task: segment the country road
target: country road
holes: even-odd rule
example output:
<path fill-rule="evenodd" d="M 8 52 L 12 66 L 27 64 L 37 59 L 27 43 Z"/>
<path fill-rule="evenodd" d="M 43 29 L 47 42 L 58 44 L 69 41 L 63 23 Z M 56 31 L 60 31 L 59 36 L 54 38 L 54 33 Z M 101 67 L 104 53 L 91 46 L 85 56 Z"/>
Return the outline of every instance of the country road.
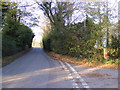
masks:
<path fill-rule="evenodd" d="M 50 59 L 41 48 L 32 48 L 32 50 L 27 53 L 13 62 L 2 69 L 2 88 L 118 88 L 118 72 L 117 70 L 107 69 L 102 69 L 87 67 L 80 65 L 76 65 L 63 62 Z"/>

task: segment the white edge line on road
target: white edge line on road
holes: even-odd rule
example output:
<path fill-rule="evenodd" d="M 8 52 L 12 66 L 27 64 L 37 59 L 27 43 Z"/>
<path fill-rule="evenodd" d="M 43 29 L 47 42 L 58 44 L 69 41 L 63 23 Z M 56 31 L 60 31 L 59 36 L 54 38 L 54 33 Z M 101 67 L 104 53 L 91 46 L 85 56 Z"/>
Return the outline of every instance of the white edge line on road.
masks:
<path fill-rule="evenodd" d="M 65 63 L 72 71 L 73 72 L 76 74 L 77 74 L 77 78 L 79 77 L 81 78 L 79 78 L 81 82 L 85 89 L 86 88 L 90 88 L 88 85 L 77 72 L 69 63 L 65 62 Z"/>
<path fill-rule="evenodd" d="M 77 71 L 69 64 L 67 62 L 65 62 L 68 66 L 75 74 L 78 74 L 77 76 L 77 78 L 79 78 L 81 80 L 82 84 L 84 86 L 84 88 L 90 88 L 85 81 L 82 79 L 82 77 L 77 73 Z M 61 65 L 63 66 L 64 69 L 65 69 L 65 71 L 69 71 L 66 66 L 64 65 L 62 61 L 59 61 Z M 45 54 L 48 57 L 48 59 L 53 60 L 53 59 L 50 58 L 46 53 Z M 78 88 L 78 84 L 77 84 L 76 88 Z M 76 81 L 73 79 L 73 81 Z M 70 74 L 71 77 L 70 78 L 72 77 L 73 78 Z M 68 78 L 70 77 L 68 76 Z M 74 82 L 75 83 L 75 82 Z M 74 87 L 73 88 L 74 88 Z"/>
<path fill-rule="evenodd" d="M 68 70 L 66 66 L 60 61 L 59 61 L 62 66 L 65 70 L 65 71 Z"/>
<path fill-rule="evenodd" d="M 73 79 L 73 88 L 79 88 L 77 83 L 75 83 L 75 81 L 71 74 L 69 74 L 68 77 L 69 79 Z M 65 70 L 67 69 L 68 70 L 66 66 L 64 65 L 62 61 L 59 61 L 62 66 Z"/>

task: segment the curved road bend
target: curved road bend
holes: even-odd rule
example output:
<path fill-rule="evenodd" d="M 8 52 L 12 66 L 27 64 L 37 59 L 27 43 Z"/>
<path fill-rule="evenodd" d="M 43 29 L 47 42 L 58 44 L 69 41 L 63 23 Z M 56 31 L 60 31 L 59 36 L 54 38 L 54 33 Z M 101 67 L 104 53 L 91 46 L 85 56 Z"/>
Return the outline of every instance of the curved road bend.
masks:
<path fill-rule="evenodd" d="M 62 67 L 58 61 L 52 60 L 48 57 L 47 56 L 41 48 L 32 48 L 32 50 L 23 56 L 19 58 L 13 62 L 2 69 L 2 84 L 2 88 L 73 88 L 71 79 L 67 79 L 68 73 L 64 71 Z"/>

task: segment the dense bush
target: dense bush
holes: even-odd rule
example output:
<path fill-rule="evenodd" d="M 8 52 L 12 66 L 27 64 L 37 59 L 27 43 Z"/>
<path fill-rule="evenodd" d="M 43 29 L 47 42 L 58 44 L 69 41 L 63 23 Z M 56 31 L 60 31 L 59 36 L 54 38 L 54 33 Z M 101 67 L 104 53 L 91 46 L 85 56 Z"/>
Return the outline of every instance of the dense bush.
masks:
<path fill-rule="evenodd" d="M 118 60 L 119 57 L 120 59 L 120 44 L 119 42 L 120 38 L 116 37 L 119 33 L 119 30 L 113 30 L 117 28 L 116 24 L 112 24 L 109 19 L 109 15 L 105 13 L 108 12 L 105 9 L 105 12 L 101 13 L 101 9 L 98 5 L 98 11 L 95 10 L 95 13 L 91 7 L 87 7 L 88 8 L 88 12 L 86 9 L 87 8 L 85 6 L 86 15 L 86 19 L 84 22 L 71 24 L 70 20 L 74 19 L 72 16 L 74 10 L 71 9 L 71 10 L 67 9 L 68 5 L 67 7 L 65 3 L 57 3 L 59 7 L 56 6 L 51 7 L 51 3 L 47 3 L 49 2 L 45 3 L 42 3 L 40 4 L 41 8 L 42 9 L 49 20 L 51 25 L 51 29 L 44 33 L 43 42 L 43 46 L 45 50 L 51 51 L 62 54 L 67 55 L 74 57 L 86 58 L 92 62 L 100 61 L 103 62 L 109 61 L 109 59 L 114 58 Z M 64 13 L 66 13 L 67 18 L 64 17 Z M 55 13 L 53 7 L 57 10 L 56 11 Z M 111 38 L 112 34 L 115 37 Z M 107 8 L 106 6 L 103 8 Z M 69 14 L 67 11 L 69 10 Z M 70 4 L 69 2 L 68 6 Z M 74 23 L 76 21 L 75 19 Z M 105 49 L 105 54 L 104 52 Z M 106 61 L 104 60 L 107 59 Z M 90 8 L 90 12 L 89 10 Z"/>
<path fill-rule="evenodd" d="M 71 26 L 66 26 L 64 30 L 58 29 L 53 29 L 48 31 L 50 32 L 44 33 L 43 41 L 43 45 L 45 50 L 52 51 L 60 54 L 67 55 L 74 57 L 86 59 L 85 58 L 88 60 L 85 62 L 96 62 L 111 63 L 116 63 L 119 61 L 117 61 L 119 57 L 119 46 L 120 48 L 119 40 L 116 36 L 112 37 L 110 46 L 108 48 L 107 46 L 108 50 L 109 59 L 107 60 L 104 59 L 103 47 L 99 41 L 99 46 L 96 48 L 94 47 L 97 40 L 103 40 L 101 38 L 102 33 L 100 33 L 97 31 L 101 29 L 99 27 L 98 25 L 93 23 L 93 22 L 89 17 L 86 21 L 86 28 L 83 27 L 83 21 L 82 23 L 74 24 L 69 25 Z M 110 61 L 111 60 L 113 61 Z"/>
<path fill-rule="evenodd" d="M 32 31 L 29 27 L 22 25 L 21 24 L 19 28 L 17 32 L 16 30 L 17 39 L 16 37 L 16 42 L 17 46 L 21 47 L 23 50 L 25 49 L 26 45 L 30 48 L 31 48 L 32 40 L 34 36 L 33 32 Z"/>
<path fill-rule="evenodd" d="M 2 55 L 3 57 L 12 55 L 18 52 L 18 50 L 15 42 L 11 39 L 9 38 L 11 37 L 3 36 L 2 41 Z"/>
<path fill-rule="evenodd" d="M 94 45 L 97 38 L 96 34 L 96 30 L 95 25 L 91 20 L 89 17 L 86 21 L 87 21 L 86 25 L 87 24 L 86 28 L 82 27 L 83 23 L 73 24 L 69 25 L 71 26 L 66 26 L 64 30 L 60 30 L 60 29 L 58 30 L 54 29 L 50 31 L 50 32 L 46 34 L 48 35 L 44 35 L 43 42 L 44 49 L 51 50 L 57 53 L 69 55 L 75 57 L 91 57 L 94 53 L 95 55 L 94 51 L 95 51 Z"/>
<path fill-rule="evenodd" d="M 4 33 L 4 29 L 3 27 L 3 31 L 2 35 L 3 33 L 2 37 L 3 35 L 2 40 L 2 55 L 3 57 L 15 54 L 20 51 L 23 50 L 27 49 L 26 48 L 26 47 L 31 48 L 32 40 L 34 36 L 34 35 L 31 30 L 31 29 L 26 26 L 22 25 L 21 26 L 18 30 L 17 30 L 14 32 L 16 36 L 17 37 L 12 36 L 12 34 L 6 33 Z M 8 31 L 6 32 L 10 32 L 12 31 Z"/>
<path fill-rule="evenodd" d="M 11 5 L 13 5 L 12 8 L 8 6 L 6 7 L 8 8 L 7 12 L 3 12 L 5 13 L 3 17 L 3 22 L 4 20 L 2 27 L 2 55 L 3 57 L 8 56 L 15 54 L 20 51 L 23 50 L 25 50 L 27 48 L 31 48 L 32 40 L 34 36 L 34 35 L 31 29 L 27 26 L 26 26 L 21 22 L 20 21 L 20 17 L 17 13 L 17 9 L 15 5 L 16 5 L 14 2 L 14 6 L 11 2 Z M 4 3 L 5 4 L 7 5 L 8 4 Z"/>
<path fill-rule="evenodd" d="M 112 36 L 112 43 L 111 43 L 109 48 L 108 49 L 108 53 L 111 58 L 120 58 L 120 39 L 116 36 Z"/>

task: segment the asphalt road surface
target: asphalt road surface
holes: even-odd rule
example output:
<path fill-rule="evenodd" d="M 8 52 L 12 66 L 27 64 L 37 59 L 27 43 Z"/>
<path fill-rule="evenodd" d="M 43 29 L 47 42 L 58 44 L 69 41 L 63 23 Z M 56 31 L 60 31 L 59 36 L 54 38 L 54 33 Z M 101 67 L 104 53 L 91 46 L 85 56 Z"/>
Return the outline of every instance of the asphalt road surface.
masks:
<path fill-rule="evenodd" d="M 41 48 L 32 48 L 32 50 L 26 54 L 21 57 L 17 59 L 13 62 L 2 69 L 2 88 L 118 88 L 118 72 L 117 70 L 107 69 L 99 69 L 81 66 L 79 64 L 79 66 L 63 62 L 50 59 Z"/>

